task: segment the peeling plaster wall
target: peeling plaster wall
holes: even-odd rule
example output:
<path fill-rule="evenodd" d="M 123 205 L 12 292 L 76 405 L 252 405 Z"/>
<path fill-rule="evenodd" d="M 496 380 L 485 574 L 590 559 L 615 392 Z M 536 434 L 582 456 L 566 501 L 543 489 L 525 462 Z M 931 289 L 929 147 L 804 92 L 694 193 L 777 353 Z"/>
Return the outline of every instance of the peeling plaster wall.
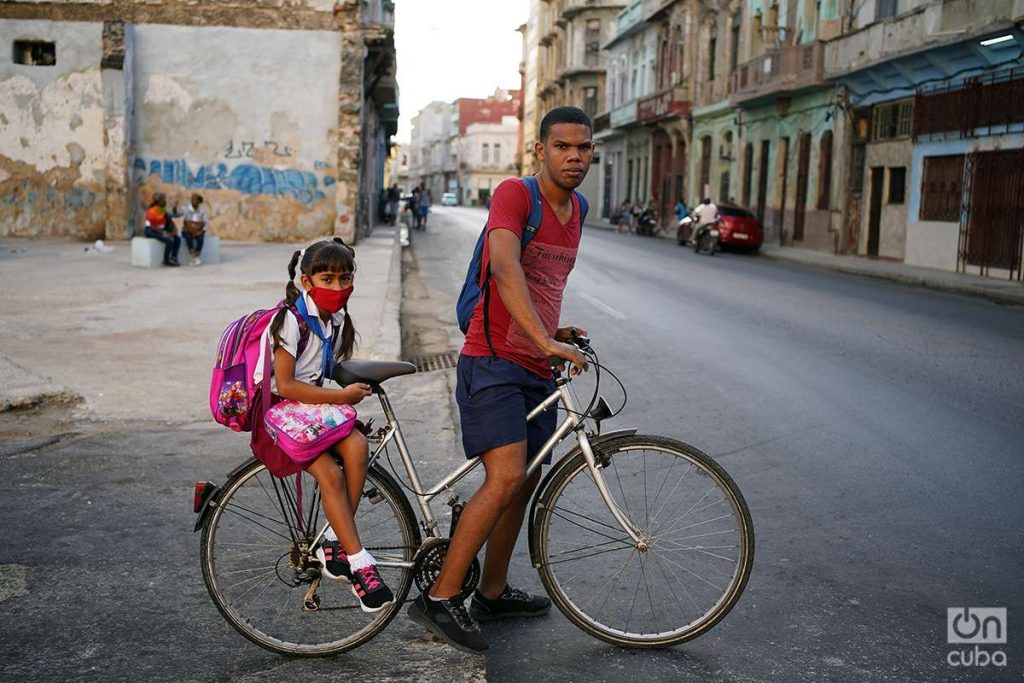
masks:
<path fill-rule="evenodd" d="M 102 23 L 93 23 L 5 20 L 0 23 L 0 236 L 68 235 L 89 239 L 104 236 L 107 210 L 104 195 L 106 169 L 104 125 L 105 115 L 101 71 Z M 27 39 L 56 43 L 56 64 L 52 66 L 27 66 L 13 63 L 12 41 Z"/>
<path fill-rule="evenodd" d="M 143 25 L 135 27 L 134 89 L 135 109 L 132 148 L 132 174 L 136 222 L 142 205 L 155 190 L 167 192 L 170 204 L 185 204 L 192 192 L 200 192 L 206 200 L 213 234 L 235 239 L 300 240 L 334 233 L 338 179 L 338 110 L 342 36 L 336 31 L 293 31 L 240 28 Z"/>

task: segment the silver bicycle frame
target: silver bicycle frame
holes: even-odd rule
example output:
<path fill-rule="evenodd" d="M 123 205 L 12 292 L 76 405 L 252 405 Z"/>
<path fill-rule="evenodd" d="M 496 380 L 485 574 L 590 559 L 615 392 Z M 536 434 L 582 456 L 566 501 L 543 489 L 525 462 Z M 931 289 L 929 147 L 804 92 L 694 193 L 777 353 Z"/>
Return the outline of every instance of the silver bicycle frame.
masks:
<path fill-rule="evenodd" d="M 546 457 L 565 439 L 570 432 L 575 431 L 579 447 L 584 456 L 593 479 L 608 509 L 626 534 L 637 544 L 641 538 L 613 499 L 584 430 L 578 428 L 581 424 L 577 409 L 568 391 L 568 380 L 560 380 L 554 392 L 528 414 L 528 422 L 557 402 L 561 402 L 566 412 L 566 418 L 529 462 L 527 469 L 528 476 L 537 471 Z M 369 459 L 370 463 L 375 461 L 391 441 L 395 443 L 422 515 L 422 527 L 428 537 L 436 536 L 437 524 L 429 503 L 480 465 L 480 457 L 468 460 L 428 490 L 424 490 L 407 444 L 402 434 L 399 422 L 385 391 L 381 388 L 377 393 L 387 421 L 380 443 Z M 414 563 L 398 561 L 378 561 L 381 566 L 410 568 Z"/>

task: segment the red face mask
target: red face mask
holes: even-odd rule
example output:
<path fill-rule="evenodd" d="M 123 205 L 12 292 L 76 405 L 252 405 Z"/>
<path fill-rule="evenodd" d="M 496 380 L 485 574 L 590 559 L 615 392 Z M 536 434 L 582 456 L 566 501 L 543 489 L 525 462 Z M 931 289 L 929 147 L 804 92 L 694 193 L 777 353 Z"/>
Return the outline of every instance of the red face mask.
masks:
<path fill-rule="evenodd" d="M 311 288 L 308 293 L 310 297 L 316 305 L 319 311 L 330 313 L 336 313 L 345 307 L 354 288 L 353 285 L 341 290 L 336 290 L 318 287 Z"/>

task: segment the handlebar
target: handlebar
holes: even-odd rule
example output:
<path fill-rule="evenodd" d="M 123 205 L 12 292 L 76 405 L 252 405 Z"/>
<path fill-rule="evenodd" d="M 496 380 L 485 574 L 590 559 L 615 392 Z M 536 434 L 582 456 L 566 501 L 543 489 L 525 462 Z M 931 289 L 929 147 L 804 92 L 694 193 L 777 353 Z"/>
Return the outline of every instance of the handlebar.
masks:
<path fill-rule="evenodd" d="M 585 352 L 591 351 L 590 342 L 590 338 L 579 334 L 574 334 L 566 342 Z M 568 361 L 559 357 L 553 356 L 548 358 L 553 371 L 560 372 L 560 368 Z"/>

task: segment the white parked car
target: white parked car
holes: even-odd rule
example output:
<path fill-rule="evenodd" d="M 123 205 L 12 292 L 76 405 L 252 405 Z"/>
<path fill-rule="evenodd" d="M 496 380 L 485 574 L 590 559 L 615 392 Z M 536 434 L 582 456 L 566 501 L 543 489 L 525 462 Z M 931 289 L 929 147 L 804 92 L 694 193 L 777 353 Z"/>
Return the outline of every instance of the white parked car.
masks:
<path fill-rule="evenodd" d="M 458 205 L 458 199 L 456 193 L 447 192 L 443 194 L 441 200 L 441 204 L 445 206 L 454 206 Z"/>

